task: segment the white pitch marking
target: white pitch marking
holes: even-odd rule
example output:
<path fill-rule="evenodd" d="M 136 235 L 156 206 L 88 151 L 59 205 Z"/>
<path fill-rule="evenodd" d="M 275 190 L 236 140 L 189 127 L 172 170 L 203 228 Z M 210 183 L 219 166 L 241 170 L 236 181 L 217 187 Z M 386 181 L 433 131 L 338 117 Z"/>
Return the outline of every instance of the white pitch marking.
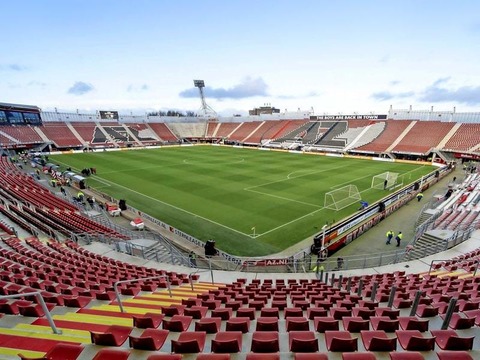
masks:
<path fill-rule="evenodd" d="M 290 175 L 293 173 L 288 174 L 286 178 L 285 178 L 278 180 L 268 182 L 261 184 L 248 187 L 244 188 L 244 190 L 249 190 L 254 188 L 261 187 L 267 185 L 273 184 L 290 180 L 302 177 L 313 174 L 316 174 L 324 172 L 328 172 L 346 167 L 350 166 L 348 165 L 343 165 L 345 166 L 340 166 L 338 167 L 315 171 L 309 173 L 296 176 L 288 177 L 288 175 Z"/>

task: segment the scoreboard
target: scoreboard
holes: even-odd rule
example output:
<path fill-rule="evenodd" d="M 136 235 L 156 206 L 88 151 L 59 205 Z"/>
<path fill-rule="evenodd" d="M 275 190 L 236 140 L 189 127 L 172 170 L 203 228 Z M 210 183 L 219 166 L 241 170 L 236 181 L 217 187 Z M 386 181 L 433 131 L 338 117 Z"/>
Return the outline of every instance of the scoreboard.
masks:
<path fill-rule="evenodd" d="M 105 120 L 119 120 L 118 111 L 99 111 L 100 115 L 100 119 Z"/>

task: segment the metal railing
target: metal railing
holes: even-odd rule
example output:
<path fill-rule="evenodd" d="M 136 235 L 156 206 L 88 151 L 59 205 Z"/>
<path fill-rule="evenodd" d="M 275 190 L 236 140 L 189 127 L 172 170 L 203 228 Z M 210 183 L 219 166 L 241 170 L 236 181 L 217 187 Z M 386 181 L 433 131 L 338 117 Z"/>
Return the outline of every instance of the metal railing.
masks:
<path fill-rule="evenodd" d="M 50 326 L 51 327 L 54 334 L 62 334 L 61 330 L 59 330 L 56 326 L 54 322 L 51 314 L 40 292 L 35 292 L 23 293 L 19 294 L 5 295 L 0 296 L 0 299 L 12 299 L 26 297 L 31 296 L 35 296 L 45 315 Z"/>
<path fill-rule="evenodd" d="M 214 282 L 214 275 L 211 266 L 209 270 L 205 270 L 201 271 L 199 270 L 189 273 L 188 277 L 191 285 L 191 290 L 194 291 L 194 287 L 193 276 L 194 275 L 204 272 L 210 272 L 211 278 L 211 282 L 213 286 Z"/>
<path fill-rule="evenodd" d="M 166 279 L 167 287 L 169 294 L 170 297 L 172 297 L 170 282 L 167 275 L 160 275 L 156 276 L 144 278 L 141 278 L 133 279 L 118 281 L 114 283 L 114 290 L 117 301 L 119 306 L 120 312 L 124 313 L 125 312 L 120 295 L 120 293 L 118 290 L 118 286 L 119 284 L 128 283 L 145 280 L 149 280 L 156 279 L 164 278 Z"/>
<path fill-rule="evenodd" d="M 434 264 L 436 262 L 451 262 L 453 261 L 451 260 L 456 261 L 452 259 L 435 259 L 430 262 L 429 272 L 428 270 L 428 275 L 430 275 Z M 474 263 L 476 264 L 475 269 L 472 275 L 472 277 L 475 277 L 477 272 L 480 265 L 480 260 L 476 259 L 473 259 Z M 458 262 L 464 261 L 469 259 L 461 259 L 463 260 L 458 259 Z M 454 263 L 451 263 L 451 265 L 455 265 L 455 261 Z"/>

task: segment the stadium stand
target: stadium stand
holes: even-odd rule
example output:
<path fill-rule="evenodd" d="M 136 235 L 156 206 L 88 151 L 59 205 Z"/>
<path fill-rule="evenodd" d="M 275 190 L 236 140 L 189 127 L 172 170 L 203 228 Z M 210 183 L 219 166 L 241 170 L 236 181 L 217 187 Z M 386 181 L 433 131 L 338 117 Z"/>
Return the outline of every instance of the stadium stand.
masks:
<path fill-rule="evenodd" d="M 78 244 L 70 240 L 60 242 L 45 236 L 52 229 L 66 237 L 77 231 L 101 233 L 107 238 L 120 238 L 124 235 L 81 215 L 78 208 L 46 190 L 2 157 L 0 164 L 0 212 L 27 229 L 37 228 L 37 235 L 21 239 L 6 225 L 0 226 L 0 357 L 7 359 L 51 358 L 72 359 L 245 359 L 471 359 L 480 358 L 478 339 L 480 320 L 479 278 L 477 274 L 480 255 L 475 239 L 467 246 L 455 248 L 443 254 L 448 260 L 437 261 L 429 271 L 415 270 L 432 259 L 409 263 L 410 268 L 399 268 L 398 264 L 360 271 L 339 271 L 319 279 L 315 274 L 258 274 L 215 272 L 215 281 L 199 281 L 207 276 L 191 273 L 192 269 L 151 262 L 119 253 L 104 255 L 109 246 L 105 244 Z M 342 149 L 351 144 L 359 151 L 381 153 L 389 150 L 412 153 L 424 153 L 444 142 L 443 148 L 455 151 L 478 146 L 479 140 L 464 135 L 476 128 L 443 123 L 418 146 L 417 134 L 426 133 L 425 125 L 405 120 L 378 122 L 361 121 L 330 124 L 300 120 L 285 120 L 267 126 L 266 122 L 238 123 L 209 123 L 203 134 L 214 137 L 230 137 L 233 141 L 258 143 L 268 139 L 288 139 L 289 135 L 305 133 L 301 138 L 309 143 L 321 133 L 326 134 L 318 143 L 324 146 L 336 146 L 343 141 Z M 435 228 L 453 231 L 479 222 L 478 174 L 471 174 L 455 190 L 450 199 L 439 199 L 434 207 L 439 215 L 431 222 Z M 126 125 L 89 123 L 42 125 L 39 130 L 58 147 L 69 147 L 73 141 L 106 145 L 110 139 L 128 141 Z M 176 142 L 188 132 L 174 134 L 166 124 L 131 124 L 127 126 L 138 141 L 156 139 L 137 135 L 153 128 L 159 140 Z M 37 132 L 33 136 L 0 130 L 0 134 L 11 144 L 45 141 Z M 385 127 L 384 131 L 372 130 L 365 145 L 358 138 L 376 125 Z M 52 333 L 47 312 L 54 314 L 54 323 L 63 333 Z M 44 309 L 31 293 L 38 290 L 47 305 Z"/>
<path fill-rule="evenodd" d="M 244 123 L 240 123 L 234 122 L 236 123 L 219 123 L 218 127 L 213 135 L 213 137 L 220 138 L 229 138 L 230 134 L 237 130 L 236 129 L 240 127 Z"/>
<path fill-rule="evenodd" d="M 163 123 L 149 123 L 148 125 L 162 141 L 167 142 L 174 143 L 178 142 L 178 139 L 173 132 L 169 129 L 167 125 Z"/>
<path fill-rule="evenodd" d="M 261 144 L 263 139 L 268 139 L 268 134 L 271 129 L 276 127 L 277 126 L 276 122 L 263 121 L 248 137 L 243 140 L 245 144 Z"/>
<path fill-rule="evenodd" d="M 234 141 L 241 142 L 245 142 L 245 139 L 251 136 L 262 124 L 262 122 L 254 121 L 252 122 L 244 122 L 242 126 L 237 129 L 229 136 L 229 140 Z"/>
<path fill-rule="evenodd" d="M 411 120 L 397 120 L 393 121 L 385 121 L 385 130 L 376 138 L 371 143 L 355 148 L 355 152 L 356 151 L 371 153 L 383 153 L 387 151 L 398 139 L 399 135 L 403 133 L 407 127 L 411 124 Z"/>
<path fill-rule="evenodd" d="M 176 135 L 177 138 L 203 138 L 205 134 L 205 123 L 201 122 L 193 123 L 172 123 L 168 124 L 168 126 L 172 132 Z"/>
<path fill-rule="evenodd" d="M 44 141 L 37 133 L 32 126 L 28 125 L 29 126 L 0 126 L 0 133 L 5 140 L 5 144 L 36 144 L 41 143 Z"/>
<path fill-rule="evenodd" d="M 72 122 L 70 123 L 72 127 L 78 134 L 83 140 L 86 144 L 92 144 L 94 139 L 94 135 L 96 126 L 95 122 Z"/>
<path fill-rule="evenodd" d="M 84 145 L 82 139 L 77 138 L 65 122 L 43 122 L 42 126 L 38 128 L 44 135 L 46 138 L 50 139 L 57 148 L 63 148 L 65 147 L 70 148 L 75 147 L 79 147 Z"/>
<path fill-rule="evenodd" d="M 139 123 L 127 123 L 129 124 L 124 124 L 124 126 L 128 126 L 129 130 L 133 133 L 134 137 L 138 139 L 143 145 L 155 145 L 159 143 L 161 143 L 158 139 L 155 133 L 149 128 L 147 124 Z"/>
<path fill-rule="evenodd" d="M 207 123 L 205 138 L 212 138 L 216 132 L 217 129 L 220 123 L 215 121 L 213 122 L 211 121 Z"/>
<path fill-rule="evenodd" d="M 456 132 L 448 140 L 443 147 L 444 150 L 457 151 L 469 151 L 474 147 L 478 146 L 478 135 L 480 132 L 480 124 L 469 124 L 465 123 L 460 125 Z"/>
<path fill-rule="evenodd" d="M 454 125 L 453 123 L 448 123 L 436 121 L 427 122 L 417 121 L 392 149 L 391 152 L 406 153 L 411 153 L 424 154 L 429 152 L 433 148 L 437 147 Z"/>

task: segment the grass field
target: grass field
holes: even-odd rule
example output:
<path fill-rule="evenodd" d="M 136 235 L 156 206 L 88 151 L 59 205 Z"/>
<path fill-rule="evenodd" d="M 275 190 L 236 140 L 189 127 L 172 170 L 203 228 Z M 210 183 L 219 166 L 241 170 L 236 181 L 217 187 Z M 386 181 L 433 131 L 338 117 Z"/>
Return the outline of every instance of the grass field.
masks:
<path fill-rule="evenodd" d="M 68 165 L 77 172 L 86 167 L 96 167 L 97 174 L 87 178 L 87 185 L 110 195 L 117 199 L 126 199 L 128 204 L 202 240 L 215 239 L 218 247 L 231 254 L 242 256 L 260 256 L 278 252 L 321 231 L 323 224 L 338 221 L 357 211 L 359 207 L 358 201 L 340 212 L 323 208 L 325 193 L 349 184 L 357 185 L 363 200 L 372 203 L 389 194 L 388 190 L 374 190 L 370 189 L 372 177 L 387 171 L 404 174 L 405 183 L 411 182 L 432 171 L 433 167 L 346 158 L 341 158 L 212 146 L 195 146 L 142 150 L 72 154 L 51 156 L 49 160 L 60 165 L 63 171 Z"/>

